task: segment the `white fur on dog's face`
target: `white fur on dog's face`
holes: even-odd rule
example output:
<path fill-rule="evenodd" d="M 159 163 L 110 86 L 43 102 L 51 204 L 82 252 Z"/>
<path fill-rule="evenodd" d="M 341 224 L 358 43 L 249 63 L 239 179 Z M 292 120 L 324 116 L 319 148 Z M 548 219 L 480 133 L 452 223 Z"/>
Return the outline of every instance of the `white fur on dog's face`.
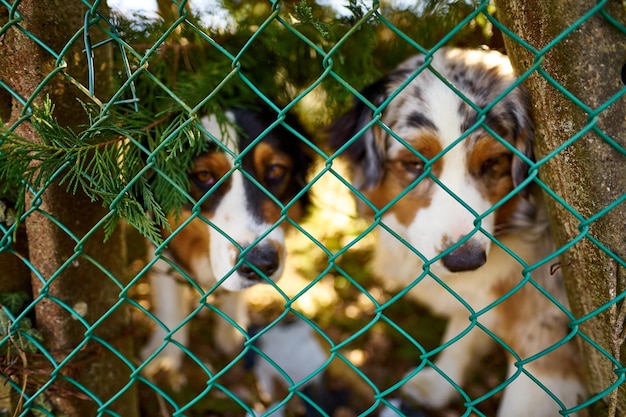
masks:
<path fill-rule="evenodd" d="M 273 223 L 266 222 L 256 212 L 260 207 L 253 207 L 253 202 L 249 201 L 244 186 L 244 179 L 241 171 L 233 169 L 234 163 L 233 155 L 239 155 L 237 133 L 231 124 L 226 126 L 226 132 L 220 131 L 221 127 L 214 115 L 202 119 L 203 126 L 210 135 L 216 138 L 223 138 L 225 132 L 227 137 L 223 142 L 233 154 L 223 153 L 222 155 L 229 163 L 230 182 L 228 191 L 224 194 L 209 220 L 211 224 L 206 226 L 209 234 L 209 245 L 208 256 L 211 266 L 210 274 L 206 271 L 196 271 L 199 279 L 208 282 L 225 279 L 221 284 L 222 288 L 233 291 L 241 290 L 258 283 L 242 276 L 235 267 L 237 265 L 240 252 L 239 246 L 248 245 L 256 242 L 256 246 L 268 246 L 278 251 L 279 259 L 278 266 L 274 273 L 266 276 L 273 281 L 277 281 L 282 274 L 284 266 L 284 230 L 279 227 L 273 227 Z M 233 113 L 226 113 L 231 122 L 235 122 Z M 270 231 L 263 239 L 258 239 Z M 237 242 L 237 246 L 231 242 Z"/>
<path fill-rule="evenodd" d="M 458 242 L 467 235 L 471 235 L 470 239 L 488 253 L 490 241 L 474 224 L 477 215 L 485 213 L 493 204 L 478 190 L 477 181 L 468 171 L 468 152 L 462 144 L 455 144 L 464 132 L 460 129 L 463 123 L 459 113 L 451 110 L 460 107 L 460 98 L 437 78 L 429 79 L 423 91 L 423 100 L 430 105 L 421 107 L 421 115 L 431 121 L 435 128 L 394 123 L 384 117 L 383 122 L 387 122 L 399 127 L 396 134 L 416 150 L 429 158 L 437 158 L 444 149 L 448 149 L 433 167 L 434 175 L 445 187 L 426 179 L 410 191 L 399 204 L 392 206 L 382 218 L 385 223 L 389 222 L 394 224 L 411 245 L 427 259 L 434 259 L 451 244 Z M 422 163 L 405 145 L 389 136 L 386 140 L 387 161 L 400 161 L 396 166 L 396 172 L 406 175 L 403 164 L 418 164 Z M 404 100 L 411 101 L 410 93 L 406 89 L 388 106 L 390 117 L 395 117 L 395 108 L 402 118 L 408 119 L 410 115 L 402 115 L 404 105 L 397 109 L 396 102 Z M 491 235 L 494 230 L 494 214 L 489 214 L 481 223 L 482 229 Z M 446 272 L 439 261 L 433 265 L 434 271 L 439 273 Z M 415 103 L 407 108 L 419 108 L 420 103 Z"/>
<path fill-rule="evenodd" d="M 246 199 L 243 181 L 243 174 L 237 170 L 231 173 L 231 183 L 229 191 L 223 197 L 210 219 L 211 225 L 206 225 L 209 233 L 209 258 L 211 262 L 213 280 L 218 280 L 224 277 L 228 277 L 220 284 L 224 288 L 230 290 L 241 290 L 257 283 L 242 276 L 237 269 L 233 270 L 238 261 L 239 249 L 231 241 L 237 242 L 241 245 L 256 242 L 257 247 L 264 246 L 272 247 L 278 252 L 279 260 L 276 271 L 266 277 L 276 282 L 282 274 L 285 256 L 284 243 L 284 230 L 280 227 L 273 227 L 272 223 L 267 222 L 250 212 L 250 209 L 259 209 L 251 206 Z M 259 241 L 260 236 L 264 236 L 263 239 Z"/>
<path fill-rule="evenodd" d="M 286 136 L 285 131 L 267 133 L 258 143 L 248 146 L 266 127 L 267 121 L 258 119 L 253 112 L 239 114 L 240 121 L 232 112 L 227 114 L 233 124 L 237 124 L 247 136 L 243 136 L 229 124 L 219 123 L 215 117 L 206 117 L 201 122 L 210 139 L 225 145 L 228 150 L 216 148 L 197 157 L 190 174 L 191 184 L 191 195 L 200 205 L 199 215 L 185 225 L 193 211 L 185 210 L 182 217 L 172 223 L 173 235 L 169 246 L 176 260 L 185 268 L 206 288 L 218 281 L 222 288 L 233 291 L 241 290 L 266 280 L 277 281 L 283 272 L 286 252 L 285 247 L 285 228 L 287 223 L 281 220 L 281 207 L 268 196 L 267 191 L 284 204 L 289 202 L 304 184 L 303 176 L 309 161 L 297 151 L 299 145 L 295 136 Z M 299 200 L 289 209 L 289 216 L 297 220 L 305 203 Z M 256 185 L 250 178 L 254 178 L 261 186 Z"/>
<path fill-rule="evenodd" d="M 439 275 L 476 269 L 484 263 L 491 244 L 490 236 L 514 223 L 519 197 L 515 197 L 503 202 L 499 210 L 489 211 L 495 204 L 501 202 L 521 180 L 524 163 L 508 147 L 518 148 L 520 154 L 526 155 L 530 153 L 529 136 L 533 128 L 527 114 L 527 98 L 518 87 L 503 97 L 498 97 L 516 81 L 507 59 L 499 53 L 473 52 L 445 49 L 436 53 L 430 66 L 419 72 L 425 64 L 425 56 L 414 56 L 363 94 L 376 106 L 393 97 L 382 111 L 382 119 L 368 130 L 347 149 L 346 154 L 354 163 L 355 174 L 354 183 L 370 203 L 380 210 L 382 222 L 401 235 L 426 261 L 433 262 L 431 269 Z M 358 105 L 335 123 L 331 132 L 331 146 L 342 145 L 372 120 L 370 107 Z M 464 98 L 443 82 L 432 69 L 439 73 L 459 90 Z M 491 106 L 480 120 L 478 110 Z M 367 210 L 368 204 L 361 203 L 360 208 Z M 407 86 L 401 87 L 412 76 Z M 450 251 L 452 256 L 442 256 Z"/>

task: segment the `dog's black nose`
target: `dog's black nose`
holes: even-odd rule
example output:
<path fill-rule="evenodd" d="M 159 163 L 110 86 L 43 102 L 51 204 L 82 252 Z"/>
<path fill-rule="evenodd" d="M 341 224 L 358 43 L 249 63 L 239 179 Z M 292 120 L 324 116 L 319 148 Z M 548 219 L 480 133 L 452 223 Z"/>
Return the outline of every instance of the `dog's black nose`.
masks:
<path fill-rule="evenodd" d="M 454 250 L 441 258 L 445 267 L 452 272 L 472 271 L 484 265 L 486 261 L 486 253 L 484 247 L 480 244 L 469 240 Z"/>
<path fill-rule="evenodd" d="M 270 277 L 279 268 L 279 256 L 277 250 L 271 245 L 260 245 L 252 248 L 245 254 L 245 262 L 236 271 L 244 278 L 253 281 L 263 281 L 266 277 Z M 263 274 L 261 276 L 256 270 Z"/>

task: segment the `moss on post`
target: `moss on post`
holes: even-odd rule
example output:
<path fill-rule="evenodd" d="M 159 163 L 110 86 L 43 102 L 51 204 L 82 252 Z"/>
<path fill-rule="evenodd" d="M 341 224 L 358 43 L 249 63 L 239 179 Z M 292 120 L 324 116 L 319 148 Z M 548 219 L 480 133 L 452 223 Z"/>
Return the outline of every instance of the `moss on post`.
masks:
<path fill-rule="evenodd" d="M 539 171 L 540 178 L 568 204 L 563 205 L 554 199 L 547 198 L 558 246 L 565 246 L 583 236 L 562 255 L 561 262 L 574 314 L 579 318 L 592 313 L 613 300 L 617 294 L 626 290 L 626 270 L 591 239 L 596 240 L 622 260 L 626 259 L 626 204 L 622 203 L 605 212 L 606 208 L 623 196 L 626 186 L 626 159 L 622 151 L 626 145 L 626 98 L 620 97 L 612 104 L 598 113 L 599 108 L 616 96 L 625 87 L 621 72 L 625 62 L 626 36 L 597 11 L 557 43 L 546 51 L 540 67 L 591 111 L 586 111 L 538 72 L 534 72 L 525 82 L 532 96 L 534 118 L 537 129 L 535 152 L 540 160 L 579 133 L 585 131 L 576 141 L 542 164 Z M 542 51 L 557 37 L 579 22 L 598 3 L 591 0 L 496 0 L 498 19 L 534 48 Z M 582 331 L 623 364 L 626 358 L 624 319 L 626 307 L 623 301 L 611 305 L 606 311 L 591 317 L 581 324 Z M 593 394 L 601 392 L 616 380 L 615 367 L 602 353 L 585 341 L 581 345 L 585 360 L 590 389 Z M 507 50 L 518 73 L 522 73 L 534 64 L 536 56 L 514 39 L 505 39 Z M 606 397 L 610 416 L 626 413 L 626 388 L 623 384 Z M 604 10 L 621 22 L 626 21 L 626 9 L 618 2 L 608 2 Z M 621 151 L 606 141 L 599 130 L 616 142 Z"/>

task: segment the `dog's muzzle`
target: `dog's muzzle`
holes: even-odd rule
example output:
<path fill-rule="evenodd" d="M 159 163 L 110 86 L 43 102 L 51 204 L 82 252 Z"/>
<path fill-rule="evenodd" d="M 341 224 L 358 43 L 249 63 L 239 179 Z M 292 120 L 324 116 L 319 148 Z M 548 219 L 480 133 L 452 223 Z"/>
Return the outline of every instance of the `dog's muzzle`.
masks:
<path fill-rule="evenodd" d="M 237 270 L 238 274 L 243 278 L 249 281 L 256 282 L 263 282 L 270 278 L 279 268 L 279 264 L 280 260 L 278 252 L 274 246 L 269 244 L 253 246 L 245 255 L 245 260 Z"/>
<path fill-rule="evenodd" d="M 452 272 L 456 272 L 471 271 L 477 269 L 486 263 L 486 252 L 484 246 L 478 242 L 469 240 L 451 252 L 442 257 L 441 261 L 446 268 Z"/>

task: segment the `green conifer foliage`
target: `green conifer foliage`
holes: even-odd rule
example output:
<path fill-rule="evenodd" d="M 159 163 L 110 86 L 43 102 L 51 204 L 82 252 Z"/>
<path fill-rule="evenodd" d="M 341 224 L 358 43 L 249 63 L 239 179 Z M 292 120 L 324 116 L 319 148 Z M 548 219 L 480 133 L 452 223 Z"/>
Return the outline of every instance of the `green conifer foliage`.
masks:
<path fill-rule="evenodd" d="M 109 34 L 119 47 L 115 58 L 117 91 L 109 102 L 97 97 L 82 97 L 91 123 L 78 132 L 57 124 L 53 103 L 46 101 L 43 107 L 33 109 L 30 120 L 42 139 L 40 144 L 25 141 L 4 125 L 0 135 L 0 198 L 16 203 L 18 219 L 24 209 L 24 197 L 35 194 L 50 181 L 59 181 L 71 194 L 80 188 L 92 199 L 111 209 L 104 227 L 110 234 L 120 219 L 126 220 L 146 236 L 156 241 L 160 241 L 160 229 L 167 226 L 166 216 L 188 202 L 186 172 L 197 154 L 207 145 L 199 121 L 203 114 L 212 113 L 225 121 L 224 111 L 231 107 L 269 106 L 278 113 L 291 109 L 300 115 L 303 123 L 314 133 L 349 104 L 355 91 L 372 82 L 404 58 L 433 46 L 455 26 L 477 9 L 474 1 L 427 1 L 400 8 L 384 2 L 367 5 L 358 0 L 348 0 L 342 12 L 309 0 L 289 2 L 268 2 L 223 0 L 222 5 L 231 20 L 219 27 L 205 27 L 201 17 L 187 7 L 164 11 L 161 18 L 111 16 Z M 477 45 L 489 42 L 491 35 L 485 20 L 479 16 L 461 30 L 450 42 Z M 312 134 L 314 142 L 321 146 L 322 137 Z M 339 80 L 345 80 L 353 89 L 346 88 Z"/>

